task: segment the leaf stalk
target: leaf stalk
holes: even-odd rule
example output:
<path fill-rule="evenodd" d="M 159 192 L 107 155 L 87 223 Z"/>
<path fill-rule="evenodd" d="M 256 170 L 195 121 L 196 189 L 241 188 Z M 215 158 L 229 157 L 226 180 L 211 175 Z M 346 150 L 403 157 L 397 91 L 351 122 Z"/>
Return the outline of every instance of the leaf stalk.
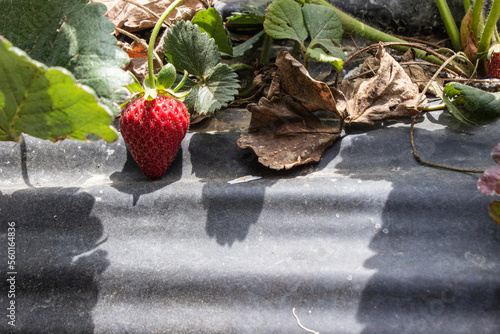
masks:
<path fill-rule="evenodd" d="M 162 25 L 165 20 L 168 16 L 183 0 L 175 0 L 164 12 L 160 17 L 157 22 L 152 32 L 150 39 L 148 51 L 148 63 L 149 85 L 151 88 L 155 88 L 154 71 L 153 58 L 155 42 Z"/>
<path fill-rule="evenodd" d="M 461 40 L 459 31 L 446 0 L 434 0 L 437 6 L 446 29 L 450 38 L 454 51 L 459 51 L 461 48 Z"/>
<path fill-rule="evenodd" d="M 478 51 L 477 53 L 479 57 L 485 54 L 488 50 L 490 46 L 491 40 L 496 28 L 496 25 L 500 15 L 500 0 L 494 0 L 481 36 L 478 47 Z"/>

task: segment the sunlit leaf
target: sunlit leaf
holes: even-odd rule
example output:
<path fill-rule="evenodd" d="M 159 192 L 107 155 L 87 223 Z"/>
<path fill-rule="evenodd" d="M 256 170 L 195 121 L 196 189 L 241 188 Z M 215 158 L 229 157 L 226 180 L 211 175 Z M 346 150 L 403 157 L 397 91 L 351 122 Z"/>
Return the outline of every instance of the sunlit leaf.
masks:
<path fill-rule="evenodd" d="M 22 132 L 40 138 L 56 141 L 68 138 L 71 139 L 84 140 L 92 134 L 111 142 L 117 139 L 117 134 L 110 126 L 113 118 L 109 111 L 97 101 L 97 97 L 90 88 L 76 83 L 72 75 L 66 69 L 50 67 L 31 59 L 28 55 L 0 36 L 0 141 L 17 141 Z"/>

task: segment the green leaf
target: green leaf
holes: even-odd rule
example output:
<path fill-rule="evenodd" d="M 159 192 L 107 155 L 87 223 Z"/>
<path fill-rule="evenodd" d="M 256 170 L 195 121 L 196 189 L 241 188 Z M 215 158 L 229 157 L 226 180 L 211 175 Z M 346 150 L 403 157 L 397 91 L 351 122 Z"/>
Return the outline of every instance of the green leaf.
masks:
<path fill-rule="evenodd" d="M 500 118 L 500 93 L 492 93 L 468 86 L 457 83 L 450 83 L 445 86 L 444 93 L 444 101 L 452 114 L 460 120 L 466 123 L 478 124 L 491 122 L 499 118 Z"/>
<path fill-rule="evenodd" d="M 229 24 L 236 25 L 259 25 L 264 23 L 264 16 L 257 16 L 250 14 L 246 14 L 236 13 L 226 19 Z"/>
<path fill-rule="evenodd" d="M 128 72 L 128 73 L 131 77 L 133 81 L 133 82 L 126 86 L 130 93 L 137 93 L 144 92 L 144 89 L 141 84 L 137 78 L 132 72 Z"/>
<path fill-rule="evenodd" d="M 160 71 L 157 78 L 158 84 L 158 89 L 164 89 L 162 90 L 170 89 L 175 81 L 176 79 L 176 71 L 175 66 L 169 63 L 164 66 Z"/>
<path fill-rule="evenodd" d="M 260 31 L 260 32 L 256 34 L 246 41 L 238 45 L 233 48 L 233 57 L 236 58 L 243 56 L 246 52 L 252 49 L 255 43 L 256 43 L 261 39 L 264 34 L 264 31 Z"/>
<path fill-rule="evenodd" d="M 326 53 L 323 49 L 319 48 L 316 48 L 312 49 L 308 48 L 306 51 L 312 58 L 320 62 L 329 63 L 335 66 L 338 71 L 341 71 L 343 67 L 343 60 L 340 58 L 332 56 Z"/>
<path fill-rule="evenodd" d="M 272 1 L 265 1 L 261 3 L 256 5 L 241 5 L 242 12 L 234 13 L 229 17 L 227 19 L 227 23 L 237 25 L 259 25 L 264 23 L 266 11 L 267 8 Z"/>
<path fill-rule="evenodd" d="M 192 88 L 191 92 L 185 97 L 184 102 L 190 112 L 197 112 L 202 114 L 210 113 L 227 105 L 228 102 L 232 100 L 237 93 L 239 86 L 236 73 L 227 65 L 220 63 L 220 58 L 218 50 L 213 39 L 209 37 L 206 33 L 202 33 L 198 27 L 190 22 L 181 21 L 169 29 L 165 38 L 165 53 L 169 62 L 173 64 L 177 70 L 185 70 L 192 75 L 196 76 L 196 80 L 187 80 L 183 88 Z"/>
<path fill-rule="evenodd" d="M 101 102 L 110 108 L 115 115 L 120 111 L 117 103 L 124 101 L 127 92 L 122 88 L 130 83 L 130 77 L 122 70 L 129 61 L 127 54 L 116 46 L 116 39 L 112 35 L 115 26 L 103 15 L 106 11 L 106 7 L 100 3 L 91 3 L 87 0 L 53 0 L 49 1 L 37 0 L 0 0 L 0 8 L 2 8 L 2 20 L 0 20 L 0 34 L 9 39 L 12 43 L 26 52 L 32 58 L 44 63 L 49 66 L 60 66 L 70 70 L 80 83 L 90 86 L 97 94 Z"/>
<path fill-rule="evenodd" d="M 206 79 L 205 84 L 201 86 L 198 92 L 198 101 L 195 107 L 196 111 L 201 114 L 210 113 L 223 107 L 227 106 L 228 102 L 232 101 L 238 92 L 239 84 L 238 85 L 237 74 L 230 67 L 225 64 L 218 64 L 210 75 Z"/>
<path fill-rule="evenodd" d="M 219 51 L 231 55 L 233 54 L 232 46 L 229 34 L 224 26 L 222 18 L 215 8 L 207 8 L 209 9 L 197 12 L 191 21 L 193 24 L 197 24 L 199 27 L 201 32 L 206 32 L 210 37 L 214 38 L 215 42 L 218 47 Z"/>
<path fill-rule="evenodd" d="M 298 3 L 293 0 L 278 0 L 269 5 L 264 24 L 265 33 L 275 39 L 293 39 L 303 46 L 308 34 L 307 30 L 304 24 L 304 20 L 301 7 Z"/>
<path fill-rule="evenodd" d="M 169 63 L 173 64 L 177 70 L 185 70 L 189 73 L 197 76 L 201 78 L 209 74 L 212 69 L 220 62 L 220 55 L 214 40 L 206 33 L 202 33 L 197 25 L 193 25 L 191 22 L 181 21 L 169 29 L 165 38 L 164 44 L 165 54 Z"/>
<path fill-rule="evenodd" d="M 302 9 L 305 25 L 309 33 L 311 40 L 309 47 L 312 47 L 319 44 L 328 49 L 332 43 L 340 45 L 342 40 L 343 33 L 342 24 L 337 14 L 333 8 L 326 6 L 305 3 Z"/>
<path fill-rule="evenodd" d="M 48 67 L 41 63 L 31 59 L 26 53 L 15 47 L 8 41 L 0 36 L 0 141 L 17 141 L 22 132 L 40 138 L 56 141 L 68 138 L 71 139 L 84 140 L 91 134 L 98 136 L 109 142 L 115 141 L 118 137 L 116 132 L 110 127 L 113 118 L 106 108 L 99 104 L 95 95 L 90 88 L 76 83 L 70 72 L 63 68 Z"/>
<path fill-rule="evenodd" d="M 204 114 L 211 113 L 223 107 L 227 106 L 228 103 L 233 100 L 238 91 L 239 86 L 236 73 L 230 67 L 225 64 L 218 64 L 214 69 L 214 70 L 206 79 L 204 84 L 197 83 L 191 80 L 187 80 L 185 86 L 188 88 L 192 88 L 190 93 L 184 98 L 184 103 L 191 113 L 196 112 L 200 114 Z"/>
<path fill-rule="evenodd" d="M 500 224 L 500 201 L 494 201 L 490 203 L 489 207 L 489 211 L 490 215 L 496 223 Z"/>

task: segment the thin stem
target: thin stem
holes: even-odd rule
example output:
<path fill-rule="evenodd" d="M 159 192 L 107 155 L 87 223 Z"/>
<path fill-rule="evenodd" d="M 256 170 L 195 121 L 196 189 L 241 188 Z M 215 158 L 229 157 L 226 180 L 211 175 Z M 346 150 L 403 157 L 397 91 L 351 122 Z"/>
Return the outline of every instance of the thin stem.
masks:
<path fill-rule="evenodd" d="M 467 13 L 469 10 L 471 6 L 471 4 L 470 0 L 463 0 L 464 8 L 465 13 Z"/>
<path fill-rule="evenodd" d="M 165 11 L 157 22 L 155 26 L 151 35 L 149 44 L 148 53 L 148 65 L 149 83 L 151 88 L 155 88 L 154 72 L 153 61 L 154 45 L 159 32 L 162 25 L 165 20 L 168 16 L 183 0 L 175 0 Z"/>
<path fill-rule="evenodd" d="M 390 47 L 396 49 L 396 46 L 405 46 L 406 49 L 413 48 L 416 54 L 421 53 L 429 54 L 432 56 L 427 56 L 426 60 L 431 57 L 439 61 L 438 65 L 441 66 L 448 58 L 442 55 L 431 49 L 417 43 L 403 42 L 387 42 L 381 44 L 385 47 Z M 350 55 L 343 63 L 346 64 L 358 55 L 372 49 L 378 48 L 380 44 L 372 44 Z M 461 68 L 457 65 L 453 63 L 449 64 L 457 71 L 457 74 L 466 77 L 468 77 L 467 73 Z M 437 62 L 431 62 L 435 64 Z"/>
<path fill-rule="evenodd" d="M 481 28 L 482 14 L 483 4 L 484 0 L 475 0 L 473 4 L 473 12 L 472 31 L 473 29 L 475 39 L 478 40 L 481 35 Z"/>
<path fill-rule="evenodd" d="M 494 0 L 489 14 L 482 34 L 480 39 L 478 49 L 478 53 L 477 51 L 478 56 L 484 55 L 484 53 L 488 51 L 492 37 L 494 33 L 496 26 L 498 20 L 500 15 L 500 0 Z"/>
<path fill-rule="evenodd" d="M 410 137 L 411 145 L 413 154 L 416 160 L 421 163 L 428 166 L 438 168 L 450 170 L 459 172 L 476 173 L 482 173 L 485 171 L 481 170 L 469 169 L 465 169 L 447 166 L 433 163 L 425 160 L 421 158 L 417 151 L 414 139 L 414 133 L 415 117 L 411 117 Z"/>
<path fill-rule="evenodd" d="M 437 6 L 442 18 L 444 24 L 450 38 L 452 44 L 455 51 L 461 50 L 461 40 L 459 31 L 446 0 L 435 0 Z"/>
<path fill-rule="evenodd" d="M 265 66 L 269 62 L 270 54 L 271 47 L 273 42 L 273 38 L 266 34 L 264 35 L 264 39 L 262 47 L 261 60 L 260 60 L 262 65 Z"/>
<path fill-rule="evenodd" d="M 125 35 L 130 38 L 136 42 L 140 44 L 146 49 L 150 48 L 149 47 L 147 43 L 143 40 L 131 33 L 127 31 L 117 27 L 115 27 L 116 31 L 120 33 Z M 156 60 L 157 60 L 161 67 L 163 67 L 163 65 L 162 61 L 159 57 L 155 51 L 153 54 L 153 55 Z"/>

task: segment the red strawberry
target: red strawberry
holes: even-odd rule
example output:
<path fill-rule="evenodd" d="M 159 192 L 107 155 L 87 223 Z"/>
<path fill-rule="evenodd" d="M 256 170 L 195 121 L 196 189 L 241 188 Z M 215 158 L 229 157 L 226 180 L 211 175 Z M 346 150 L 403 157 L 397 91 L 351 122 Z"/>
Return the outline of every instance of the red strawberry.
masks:
<path fill-rule="evenodd" d="M 489 75 L 492 78 L 496 78 L 500 79 L 500 44 L 497 44 L 492 46 L 489 50 L 487 57 L 487 63 Z"/>
<path fill-rule="evenodd" d="M 190 120 L 188 111 L 184 104 L 179 100 L 171 96 L 165 95 L 160 95 L 149 101 L 143 97 L 131 101 L 121 112 L 120 129 L 123 138 L 133 157 L 145 175 L 152 179 L 161 178 L 164 174 L 172 162 L 188 129 Z"/>

